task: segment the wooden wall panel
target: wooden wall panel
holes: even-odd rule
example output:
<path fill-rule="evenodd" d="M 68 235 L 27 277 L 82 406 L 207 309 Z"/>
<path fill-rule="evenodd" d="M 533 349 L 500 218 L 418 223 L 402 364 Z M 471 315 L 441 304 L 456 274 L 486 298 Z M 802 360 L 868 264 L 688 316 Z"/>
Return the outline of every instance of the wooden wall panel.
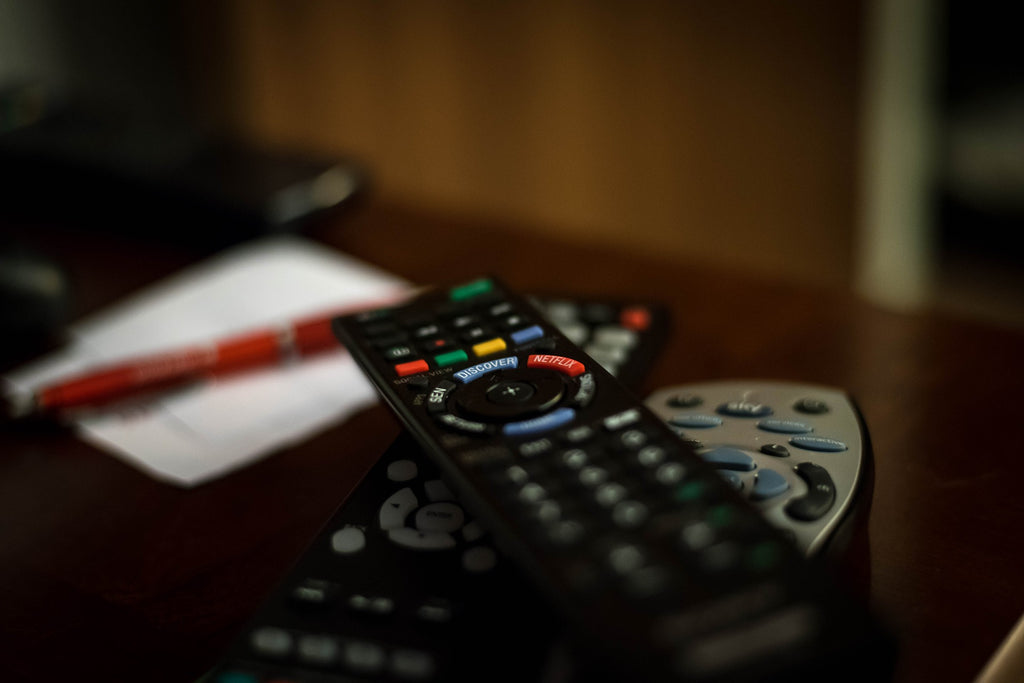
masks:
<path fill-rule="evenodd" d="M 685 2 L 621 1 L 425 2 L 318 0 L 221 0 L 194 4 L 193 20 L 217 24 L 209 68 L 199 72 L 207 112 L 233 131 L 265 143 L 356 154 L 372 166 L 380 195 L 390 200 L 562 232 L 567 238 L 619 243 L 625 249 L 754 269 L 787 278 L 844 286 L 849 283 L 855 218 L 860 4 L 856 2 Z"/>

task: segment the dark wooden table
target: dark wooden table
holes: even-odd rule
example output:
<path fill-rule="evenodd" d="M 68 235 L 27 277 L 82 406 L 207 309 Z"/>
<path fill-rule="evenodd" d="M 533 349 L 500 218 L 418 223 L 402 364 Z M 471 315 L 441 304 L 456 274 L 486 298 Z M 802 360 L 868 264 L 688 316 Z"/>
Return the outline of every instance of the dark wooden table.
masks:
<path fill-rule="evenodd" d="M 899 636 L 902 652 L 895 679 L 901 683 L 972 680 L 1024 609 L 1023 500 L 1015 466 L 1020 453 L 1020 398 L 1024 384 L 1024 334 L 971 322 L 881 311 L 847 294 L 758 279 L 747 274 L 632 257 L 596 245 L 564 243 L 536 234 L 369 204 L 318 229 L 317 238 L 417 283 L 448 283 L 493 272 L 524 291 L 662 300 L 675 316 L 672 337 L 647 387 L 720 378 L 779 378 L 845 387 L 858 399 L 874 441 L 876 473 L 872 506 L 864 526 L 870 553 L 850 556 L 851 575 L 863 578 L 875 609 Z M 0 681 L 132 681 L 187 683 L 202 673 L 400 428 L 384 408 L 378 407 L 226 478 L 187 491 L 162 484 L 62 431 L 3 430 L 0 440 Z M 20 231 L 66 263 L 76 280 L 76 313 L 95 311 L 199 258 L 194 248 L 53 228 Z"/>

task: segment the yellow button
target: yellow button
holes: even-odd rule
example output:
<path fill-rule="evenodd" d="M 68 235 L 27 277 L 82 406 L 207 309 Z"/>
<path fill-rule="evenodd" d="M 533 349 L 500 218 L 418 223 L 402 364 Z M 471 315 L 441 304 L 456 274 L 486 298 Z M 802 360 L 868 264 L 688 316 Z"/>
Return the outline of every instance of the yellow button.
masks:
<path fill-rule="evenodd" d="M 475 345 L 472 348 L 475 355 L 479 357 L 503 351 L 507 348 L 505 341 L 502 338 L 498 337 Z"/>

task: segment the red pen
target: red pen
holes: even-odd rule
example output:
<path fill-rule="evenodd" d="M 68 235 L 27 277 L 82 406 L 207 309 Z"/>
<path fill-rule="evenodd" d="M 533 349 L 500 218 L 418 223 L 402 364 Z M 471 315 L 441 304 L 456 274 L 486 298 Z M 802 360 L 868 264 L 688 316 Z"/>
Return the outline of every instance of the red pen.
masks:
<path fill-rule="evenodd" d="M 278 327 L 269 327 L 232 336 L 209 345 L 197 345 L 171 351 L 142 356 L 103 366 L 91 371 L 36 390 L 30 396 L 7 396 L 8 418 L 21 418 L 41 414 L 53 414 L 88 406 L 98 406 L 208 376 L 231 373 L 271 365 L 292 358 L 300 358 L 328 350 L 341 348 L 331 329 L 331 320 L 337 316 L 392 304 L 397 300 L 393 297 L 388 300 L 362 304 L 324 314 L 303 318 Z"/>

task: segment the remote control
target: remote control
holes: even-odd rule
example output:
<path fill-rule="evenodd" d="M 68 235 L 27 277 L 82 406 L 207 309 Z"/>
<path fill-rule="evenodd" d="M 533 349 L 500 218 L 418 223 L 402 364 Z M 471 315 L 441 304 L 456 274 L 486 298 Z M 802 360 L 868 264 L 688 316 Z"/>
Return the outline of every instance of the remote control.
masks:
<path fill-rule="evenodd" d="M 878 661 L 864 653 L 876 640 L 869 617 L 849 601 L 703 459 L 601 367 L 542 317 L 539 311 L 495 279 L 482 279 L 447 289 L 426 292 L 404 305 L 338 318 L 333 322 L 336 334 L 469 508 L 567 621 L 586 658 L 607 662 L 625 678 L 655 681 L 790 680 L 819 675 L 824 664 L 845 657 L 851 665 Z M 408 358 L 412 345 L 434 344 L 429 354 Z"/>
<path fill-rule="evenodd" d="M 371 469 L 247 624 L 218 665 L 203 678 L 204 683 L 331 682 L 392 680 L 466 682 L 479 680 L 482 672 L 494 683 L 569 680 L 575 670 L 554 645 L 559 621 L 515 568 L 498 554 L 483 531 L 439 477 L 437 469 L 408 434 L 403 434 Z M 668 311 L 660 304 L 558 297 L 531 297 L 547 317 L 606 362 L 606 369 L 634 388 L 646 375 L 667 337 Z M 510 644 L 492 634 L 517 623 L 531 625 Z"/>
<path fill-rule="evenodd" d="M 769 522 L 783 530 L 809 556 L 821 553 L 853 510 L 855 498 L 870 462 L 871 451 L 863 421 L 851 398 L 839 389 L 796 383 L 756 381 L 719 381 L 662 388 L 651 394 L 645 403 L 694 448 L 728 483 L 748 499 Z"/>
<path fill-rule="evenodd" d="M 394 442 L 326 525 L 278 587 L 266 599 L 215 668 L 204 676 L 203 683 L 350 683 L 355 681 L 476 682 L 485 670 L 489 681 L 518 683 L 541 680 L 559 624 L 516 567 L 499 556 L 479 523 L 472 519 L 407 432 Z M 495 635 L 520 623 L 530 626 L 517 632 L 514 643 Z"/>

